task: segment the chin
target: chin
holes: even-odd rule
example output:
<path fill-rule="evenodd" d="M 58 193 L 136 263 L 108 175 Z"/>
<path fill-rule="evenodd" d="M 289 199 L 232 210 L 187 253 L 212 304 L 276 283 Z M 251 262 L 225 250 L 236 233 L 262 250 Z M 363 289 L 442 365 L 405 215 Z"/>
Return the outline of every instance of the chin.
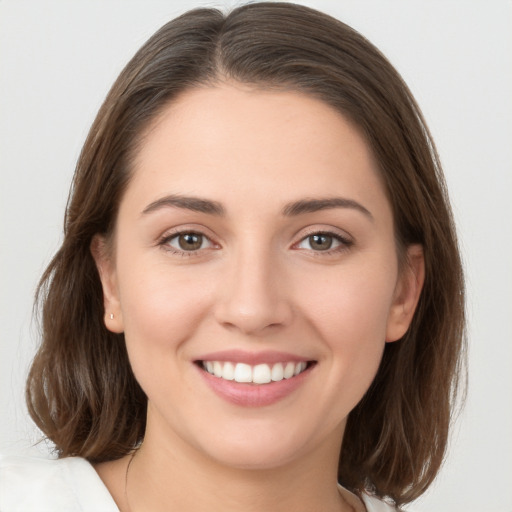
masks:
<path fill-rule="evenodd" d="M 216 462 L 228 467 L 245 470 L 271 470 L 286 466 L 307 456 L 320 441 L 308 432 L 294 431 L 290 428 L 266 428 L 252 428 L 239 429 L 238 433 L 223 431 L 221 438 L 211 439 L 207 444 L 203 442 L 202 449 Z"/>
<path fill-rule="evenodd" d="M 295 460 L 298 456 L 297 451 L 291 452 L 279 449 L 271 450 L 268 446 L 263 449 L 258 444 L 257 449 L 249 447 L 247 449 L 227 450 L 221 452 L 217 450 L 210 456 L 219 464 L 231 468 L 241 470 L 256 471 L 273 470 L 287 465 Z"/>

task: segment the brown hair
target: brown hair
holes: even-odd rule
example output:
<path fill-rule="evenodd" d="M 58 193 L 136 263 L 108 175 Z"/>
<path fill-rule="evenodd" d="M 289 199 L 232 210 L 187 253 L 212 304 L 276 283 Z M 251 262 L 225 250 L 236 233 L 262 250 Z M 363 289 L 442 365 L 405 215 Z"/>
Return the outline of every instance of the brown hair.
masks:
<path fill-rule="evenodd" d="M 426 269 L 425 283 L 411 327 L 401 341 L 387 344 L 378 374 L 368 392 L 349 416 L 339 464 L 339 482 L 356 492 L 367 491 L 393 500 L 398 506 L 421 495 L 437 474 L 444 456 L 464 347 L 464 293 L 461 263 L 443 176 L 433 141 L 413 97 L 395 69 L 376 48 L 349 26 L 309 8 L 288 3 L 269 2 L 244 5 L 225 15 L 214 9 L 195 9 L 170 22 L 153 35 L 126 66 L 111 89 L 92 126 L 79 159 L 66 212 L 63 244 L 42 277 L 37 296 L 42 305 L 42 343 L 34 360 L 27 382 L 27 402 L 32 418 L 50 440 L 54 441 L 59 456 L 80 455 L 93 462 L 112 460 L 129 453 L 144 437 L 147 400 L 130 369 L 123 336 L 109 332 L 104 325 L 102 289 L 89 246 L 94 235 L 112 233 L 120 200 L 129 181 L 133 157 L 148 125 L 178 93 L 195 86 L 229 79 L 262 87 L 301 91 L 323 100 L 353 121 L 366 138 L 378 162 L 394 214 L 398 254 L 409 244 L 423 244 Z"/>

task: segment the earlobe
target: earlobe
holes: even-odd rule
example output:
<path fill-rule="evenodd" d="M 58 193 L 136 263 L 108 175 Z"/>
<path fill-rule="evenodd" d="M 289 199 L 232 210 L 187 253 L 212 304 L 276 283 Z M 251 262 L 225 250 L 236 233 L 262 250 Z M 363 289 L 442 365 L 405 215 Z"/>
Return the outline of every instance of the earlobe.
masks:
<path fill-rule="evenodd" d="M 90 245 L 90 249 L 97 268 L 101 283 L 103 292 L 104 314 L 104 323 L 108 330 L 115 333 L 122 333 L 124 328 L 117 284 L 117 278 L 114 264 L 112 260 L 110 252 L 107 247 L 107 243 L 104 237 L 99 235 L 95 235 Z"/>
<path fill-rule="evenodd" d="M 420 296 L 423 287 L 425 276 L 425 267 L 423 247 L 417 243 L 407 248 L 406 262 L 398 280 L 393 301 L 388 318 L 386 334 L 386 342 L 392 342 L 401 339 L 407 331 L 412 321 Z"/>

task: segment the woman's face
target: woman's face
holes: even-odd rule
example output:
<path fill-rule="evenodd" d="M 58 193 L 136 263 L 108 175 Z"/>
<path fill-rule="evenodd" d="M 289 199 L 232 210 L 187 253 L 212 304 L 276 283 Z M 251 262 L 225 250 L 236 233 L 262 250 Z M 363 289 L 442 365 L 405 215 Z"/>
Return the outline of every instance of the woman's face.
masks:
<path fill-rule="evenodd" d="M 152 125 L 135 160 L 133 177 L 121 202 L 115 233 L 115 251 L 110 259 L 94 249 L 104 288 L 107 328 L 124 334 L 135 377 L 149 398 L 147 436 L 164 447 L 185 449 L 231 466 L 257 468 L 276 467 L 324 450 L 337 457 L 347 416 L 362 397 L 378 370 L 385 343 L 400 338 L 408 327 L 421 285 L 421 251 L 416 247 L 409 250 L 414 270 L 399 276 L 391 209 L 367 144 L 350 123 L 325 103 L 299 93 L 252 90 L 237 83 L 189 90 L 168 106 Z"/>

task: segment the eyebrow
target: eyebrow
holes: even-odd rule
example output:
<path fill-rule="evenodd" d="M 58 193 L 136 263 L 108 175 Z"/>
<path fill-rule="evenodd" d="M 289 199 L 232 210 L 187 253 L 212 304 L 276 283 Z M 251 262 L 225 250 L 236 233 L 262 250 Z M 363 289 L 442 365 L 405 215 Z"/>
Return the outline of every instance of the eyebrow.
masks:
<path fill-rule="evenodd" d="M 354 209 L 362 213 L 371 220 L 375 220 L 370 211 L 358 202 L 351 199 L 339 197 L 330 197 L 332 198 L 305 199 L 287 204 L 283 209 L 282 213 L 286 216 L 293 216 L 320 211 L 326 209 L 343 208 Z"/>
<path fill-rule="evenodd" d="M 343 208 L 354 209 L 362 213 L 370 219 L 374 219 L 370 211 L 358 202 L 351 199 L 339 197 L 333 197 L 331 198 L 304 199 L 289 203 L 282 209 L 282 215 L 289 217 L 296 216 L 328 209 Z M 180 208 L 202 213 L 218 216 L 224 216 L 226 212 L 222 204 L 216 201 L 191 196 L 177 195 L 172 194 L 158 199 L 151 203 L 143 210 L 142 214 L 147 214 L 166 207 Z"/>
<path fill-rule="evenodd" d="M 174 207 L 219 216 L 225 215 L 225 209 L 219 202 L 195 197 L 179 195 L 168 195 L 157 200 L 151 203 L 143 210 L 142 214 L 147 214 L 165 207 Z"/>

